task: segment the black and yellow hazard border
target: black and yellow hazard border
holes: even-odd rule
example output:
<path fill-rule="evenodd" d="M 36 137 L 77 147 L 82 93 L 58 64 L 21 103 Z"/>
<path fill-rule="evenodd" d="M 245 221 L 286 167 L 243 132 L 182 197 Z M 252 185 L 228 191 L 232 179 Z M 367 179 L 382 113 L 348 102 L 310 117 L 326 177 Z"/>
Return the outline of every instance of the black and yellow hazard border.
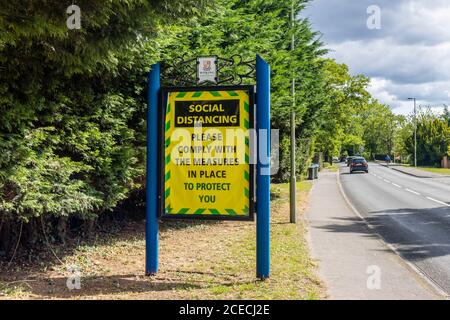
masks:
<path fill-rule="evenodd" d="M 250 85 L 241 85 L 237 86 L 207 86 L 175 87 L 163 87 L 160 89 L 159 102 L 159 120 L 158 163 L 159 170 L 158 179 L 158 211 L 160 219 L 166 219 L 170 220 L 175 219 L 202 220 L 224 220 L 247 221 L 254 221 L 254 216 L 256 204 L 255 201 L 255 189 L 256 165 L 249 163 L 249 173 L 247 178 L 249 179 L 249 190 L 245 191 L 246 195 L 248 191 L 249 204 L 245 214 L 230 214 L 230 212 L 215 212 L 215 214 L 183 214 L 182 212 L 170 213 L 170 209 L 165 208 L 165 199 L 167 191 L 165 188 L 165 182 L 167 174 L 165 167 L 167 158 L 165 150 L 166 117 L 169 94 L 173 92 L 209 92 L 213 94 L 223 91 L 231 92 L 236 91 L 244 91 L 248 94 L 249 100 L 249 123 L 245 123 L 246 129 L 253 129 L 256 127 L 255 120 L 255 97 L 254 86 Z"/>

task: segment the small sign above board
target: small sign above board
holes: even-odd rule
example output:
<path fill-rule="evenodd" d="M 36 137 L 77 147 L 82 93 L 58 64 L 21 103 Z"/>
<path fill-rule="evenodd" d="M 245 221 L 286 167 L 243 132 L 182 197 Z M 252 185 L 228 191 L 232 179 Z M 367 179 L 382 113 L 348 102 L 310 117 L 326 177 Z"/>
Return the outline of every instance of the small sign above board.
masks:
<path fill-rule="evenodd" d="M 218 82 L 217 73 L 217 57 L 215 56 L 211 56 L 209 57 L 201 57 L 197 58 L 197 80 L 198 84 L 209 82 L 215 84 Z"/>
<path fill-rule="evenodd" d="M 253 86 L 225 86 L 227 87 L 162 88 L 162 110 L 160 164 L 161 171 L 160 200 L 160 216 L 164 218 L 190 218 L 232 220 L 253 220 L 254 200 L 254 168 L 250 161 L 250 131 L 254 126 L 253 108 L 254 94 Z"/>

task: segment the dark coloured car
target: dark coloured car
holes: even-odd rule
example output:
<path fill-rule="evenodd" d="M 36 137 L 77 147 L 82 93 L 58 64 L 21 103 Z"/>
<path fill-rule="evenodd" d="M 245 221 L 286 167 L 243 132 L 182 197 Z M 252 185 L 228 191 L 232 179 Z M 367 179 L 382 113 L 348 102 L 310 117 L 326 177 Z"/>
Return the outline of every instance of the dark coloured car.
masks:
<path fill-rule="evenodd" d="M 351 160 L 350 167 L 350 173 L 357 172 L 364 172 L 368 173 L 369 172 L 369 168 L 368 163 L 365 158 L 361 157 L 355 157 Z"/>

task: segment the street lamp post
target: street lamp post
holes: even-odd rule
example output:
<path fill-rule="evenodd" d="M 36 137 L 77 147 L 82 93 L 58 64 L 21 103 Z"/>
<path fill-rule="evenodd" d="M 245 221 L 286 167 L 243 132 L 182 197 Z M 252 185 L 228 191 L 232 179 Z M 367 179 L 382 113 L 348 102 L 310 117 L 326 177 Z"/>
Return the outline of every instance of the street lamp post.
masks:
<path fill-rule="evenodd" d="M 296 200 L 296 175 L 295 152 L 295 73 L 292 76 L 291 88 L 292 102 L 292 106 L 290 123 L 291 127 L 290 156 L 290 223 L 297 223 Z M 294 13 L 294 6 L 292 1 L 291 6 L 291 13 L 290 17 L 292 30 L 291 47 L 292 53 L 295 49 L 295 43 L 294 24 L 295 20 Z"/>
<path fill-rule="evenodd" d="M 408 100 L 413 100 L 414 102 L 414 166 L 417 167 L 417 124 L 416 107 L 416 98 L 408 98 Z"/>

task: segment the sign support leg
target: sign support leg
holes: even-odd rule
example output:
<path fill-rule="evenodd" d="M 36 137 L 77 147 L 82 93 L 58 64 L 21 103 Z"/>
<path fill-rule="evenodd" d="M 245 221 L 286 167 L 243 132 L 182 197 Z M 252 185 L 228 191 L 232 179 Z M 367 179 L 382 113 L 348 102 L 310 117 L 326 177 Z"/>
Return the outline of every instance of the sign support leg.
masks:
<path fill-rule="evenodd" d="M 257 236 L 256 234 L 257 242 L 256 246 L 257 256 L 257 278 L 262 279 L 269 278 L 270 272 L 270 160 L 270 130 L 270 66 L 257 54 L 256 63 L 257 93 L 257 117 L 258 151 L 257 174 Z M 260 148 L 265 145 L 266 155 L 261 155 Z"/>
<path fill-rule="evenodd" d="M 160 87 L 160 64 L 156 62 L 152 67 L 148 77 L 148 95 L 147 118 L 147 153 L 146 192 L 146 275 L 154 275 L 158 270 L 158 215 L 157 211 L 158 205 L 158 184 L 156 171 L 158 173 L 158 95 Z"/>

